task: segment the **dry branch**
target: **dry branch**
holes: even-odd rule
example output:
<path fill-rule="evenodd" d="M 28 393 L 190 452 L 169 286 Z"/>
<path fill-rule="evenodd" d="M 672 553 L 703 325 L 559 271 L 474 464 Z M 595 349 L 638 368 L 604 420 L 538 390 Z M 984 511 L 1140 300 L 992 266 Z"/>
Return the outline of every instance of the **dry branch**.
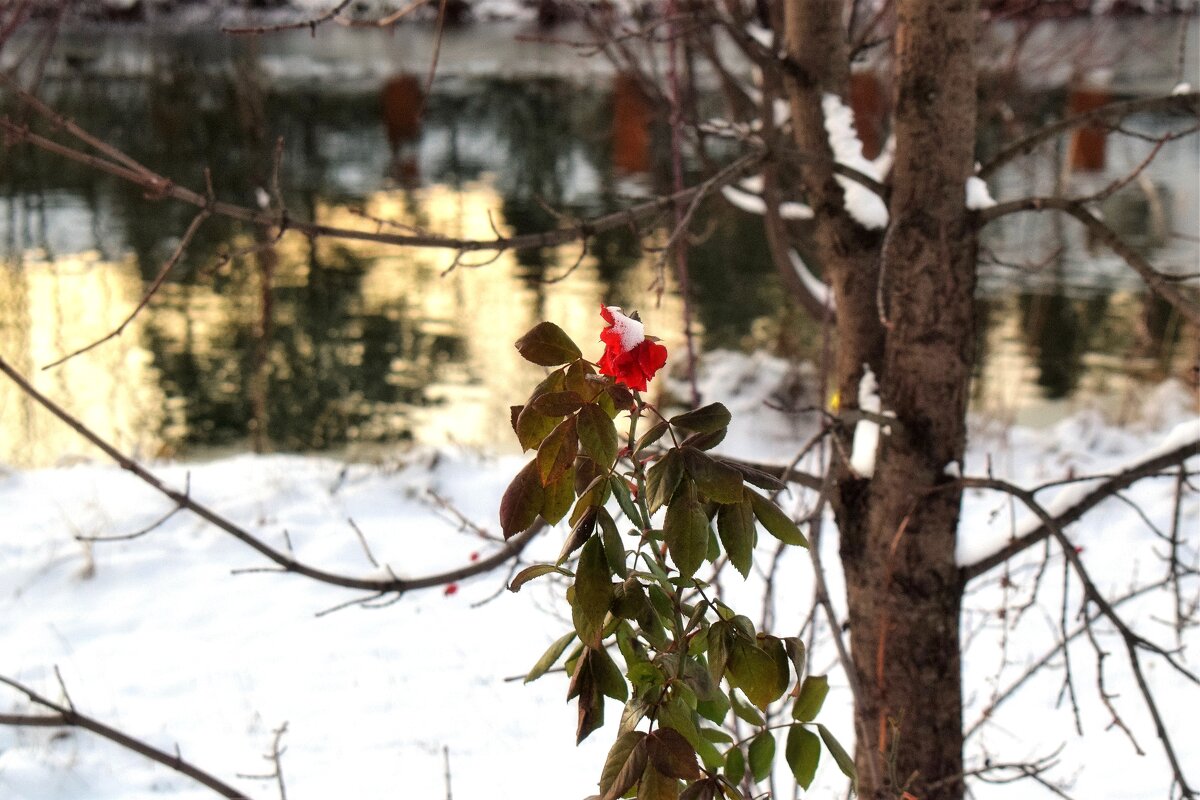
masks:
<path fill-rule="evenodd" d="M 77 711 L 72 704 L 63 705 L 43 696 L 16 680 L 0 675 L 0 682 L 24 694 L 33 703 L 48 709 L 55 713 L 43 715 L 11 714 L 0 714 L 0 725 L 28 727 L 74 727 L 87 730 L 122 747 L 163 765 L 200 783 L 223 797 L 235 800 L 247 800 L 247 795 L 183 759 L 178 753 L 168 753 Z"/>
<path fill-rule="evenodd" d="M 159 493 L 260 553 L 279 567 L 278 571 L 298 574 L 324 583 L 386 595 L 401 595 L 406 592 L 440 586 L 490 571 L 517 556 L 535 535 L 547 527 L 540 520 L 526 530 L 510 538 L 504 546 L 488 557 L 456 569 L 416 578 L 400 578 L 390 574 L 388 578 L 363 578 L 331 572 L 308 565 L 269 545 L 242 527 L 192 498 L 189 493 L 171 488 L 139 463 L 121 452 L 31 385 L 25 377 L 0 357 L 0 371 L 9 377 L 21 390 L 102 451 L 122 468 L 130 472 Z"/>
<path fill-rule="evenodd" d="M 142 187 L 150 200 L 170 199 L 189 204 L 216 215 L 262 227 L 297 231 L 313 238 L 322 237 L 373 242 L 383 244 L 456 250 L 460 253 L 534 249 L 560 245 L 638 223 L 646 218 L 699 200 L 753 170 L 766 157 L 763 152 L 745 154 L 724 169 L 721 180 L 709 180 L 699 185 L 616 212 L 581 222 L 575 226 L 537 233 L 491 239 L 465 239 L 429 234 L 407 234 L 358 230 L 281 218 L 278 214 L 213 199 L 179 184 L 138 164 L 120 151 L 58 115 L 35 98 L 9 83 L 16 97 L 41 115 L 93 148 L 100 149 L 104 157 L 94 155 L 35 133 L 26 125 L 19 124 L 6 117 L 0 119 L 0 128 L 5 134 L 5 147 L 22 142 Z"/>
<path fill-rule="evenodd" d="M 1114 103 L 1095 109 L 1068 117 L 1046 126 L 1001 150 L 978 171 L 978 177 L 985 179 L 1005 164 L 1014 159 L 1031 153 L 1037 146 L 1046 141 L 1074 128 L 1099 123 L 1111 123 L 1137 113 L 1164 111 L 1200 115 L 1200 93 L 1189 93 Z"/>
<path fill-rule="evenodd" d="M 1166 470 L 1200 454 L 1200 441 L 1192 441 L 1145 460 L 1109 477 L 1067 509 L 1053 517 L 1053 524 L 1059 528 L 1068 526 L 1105 500 L 1144 478 L 1161 474 Z M 1016 538 L 992 554 L 972 564 L 962 567 L 961 572 L 964 584 L 1005 563 L 1018 554 L 1053 535 L 1053 528 L 1045 523 Z M 1012 485 L 1006 482 L 989 478 L 966 477 L 962 479 L 963 488 L 980 488 L 1005 491 Z"/>
<path fill-rule="evenodd" d="M 1089 229 L 1093 235 L 1127 263 L 1146 283 L 1149 289 L 1167 302 L 1194 326 L 1200 328 L 1200 308 L 1194 300 L 1189 300 L 1168 277 L 1153 267 L 1145 257 L 1121 238 L 1119 234 L 1086 207 L 1083 201 L 1077 199 L 1051 196 L 1047 197 L 1031 197 L 999 204 L 980 213 L 978 219 L 981 227 L 991 221 L 1010 214 L 1022 212 L 1054 210 L 1068 214 Z"/>

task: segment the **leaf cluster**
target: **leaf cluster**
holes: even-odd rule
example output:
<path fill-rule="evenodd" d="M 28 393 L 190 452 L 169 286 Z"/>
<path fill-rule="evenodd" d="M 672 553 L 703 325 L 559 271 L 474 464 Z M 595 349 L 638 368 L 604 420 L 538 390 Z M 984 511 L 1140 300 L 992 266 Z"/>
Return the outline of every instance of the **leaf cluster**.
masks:
<path fill-rule="evenodd" d="M 562 659 L 569 681 L 568 698 L 578 704 L 577 742 L 604 725 L 605 697 L 624 704 L 615 739 L 600 776 L 598 799 L 633 797 L 656 800 L 743 799 L 743 789 L 767 778 L 776 760 L 776 728 L 765 715 L 776 704 L 792 704 L 783 757 L 801 786 L 810 786 L 824 744 L 842 770 L 853 778 L 853 762 L 824 726 L 814 722 L 829 688 L 824 676 L 807 675 L 803 642 L 758 631 L 750 619 L 707 595 L 708 584 L 695 576 L 703 564 L 726 557 L 743 576 L 749 575 L 760 528 L 787 545 L 808 546 L 800 527 L 758 488 L 773 492 L 785 488 L 774 477 L 733 464 L 709 452 L 725 438 L 732 415 L 718 402 L 668 419 L 595 369 L 560 328 L 544 321 L 519 340 L 516 347 L 526 359 L 553 369 L 523 405 L 512 407 L 512 427 L 523 449 L 535 453 L 506 490 L 499 513 L 506 538 L 531 525 L 539 515 L 552 524 L 566 519 L 570 527 L 557 563 L 532 565 L 513 578 L 511 590 L 548 573 L 567 577 L 573 629 L 556 640 L 529 671 L 527 682 L 542 677 Z M 750 738 L 736 743 L 724 729 L 735 717 L 758 729 Z M 623 447 L 614 421 L 622 411 L 629 412 L 629 430 Z M 639 435 L 636 427 L 650 412 L 659 420 Z"/>

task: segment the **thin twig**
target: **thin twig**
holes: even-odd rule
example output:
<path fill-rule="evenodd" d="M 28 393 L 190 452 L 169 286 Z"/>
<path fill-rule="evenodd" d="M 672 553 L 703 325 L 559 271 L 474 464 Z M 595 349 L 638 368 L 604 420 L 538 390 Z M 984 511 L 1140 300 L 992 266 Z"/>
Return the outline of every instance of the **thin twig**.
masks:
<path fill-rule="evenodd" d="M 193 219 L 173 253 L 162 266 L 136 306 L 117 327 L 101 338 L 43 366 L 44 371 L 58 366 L 111 340 L 120 336 L 126 328 L 148 304 L 182 256 L 194 236 L 211 212 L 205 207 Z"/>

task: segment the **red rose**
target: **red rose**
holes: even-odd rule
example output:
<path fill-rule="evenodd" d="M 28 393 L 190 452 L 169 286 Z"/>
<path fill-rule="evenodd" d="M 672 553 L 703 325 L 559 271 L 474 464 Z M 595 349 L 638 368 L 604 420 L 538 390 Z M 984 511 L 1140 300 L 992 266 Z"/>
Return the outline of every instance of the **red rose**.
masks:
<path fill-rule="evenodd" d="M 605 351 L 599 362 L 600 373 L 614 377 L 620 383 L 633 390 L 644 391 L 656 372 L 665 365 L 667 358 L 667 349 L 652 337 L 646 337 L 642 323 L 625 315 L 618 306 L 601 307 L 601 316 L 609 325 L 601 331 L 600 339 L 605 345 Z"/>

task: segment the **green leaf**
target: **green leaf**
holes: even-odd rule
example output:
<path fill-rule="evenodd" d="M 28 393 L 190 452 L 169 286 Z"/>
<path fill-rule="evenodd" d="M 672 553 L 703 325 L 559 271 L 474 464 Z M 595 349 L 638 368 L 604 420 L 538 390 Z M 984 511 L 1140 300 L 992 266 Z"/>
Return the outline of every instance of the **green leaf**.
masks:
<path fill-rule="evenodd" d="M 615 615 L 628 620 L 637 620 L 648 608 L 648 601 L 644 591 L 641 586 L 635 579 L 619 585 L 616 590 L 612 611 Z M 606 542 L 605 547 L 606 554 L 610 551 Z"/>
<path fill-rule="evenodd" d="M 679 483 L 684 471 L 682 457 L 677 449 L 670 449 L 665 456 L 649 468 L 646 475 L 646 499 L 650 513 L 652 514 L 659 508 L 669 503 Z"/>
<path fill-rule="evenodd" d="M 677 427 L 696 432 L 709 433 L 717 431 L 728 426 L 731 420 L 731 415 L 727 408 L 721 403 L 713 403 L 697 409 L 677 416 L 670 419 L 670 423 Z"/>
<path fill-rule="evenodd" d="M 677 731 L 668 727 L 660 727 L 649 735 L 646 742 L 649 759 L 657 771 L 666 776 L 688 780 L 698 779 L 701 775 L 696 759 L 696 749 Z"/>
<path fill-rule="evenodd" d="M 690 578 L 704 561 L 708 548 L 709 531 L 708 520 L 701 505 L 695 497 L 694 490 L 688 490 L 681 493 L 670 506 L 667 511 L 664 523 L 664 538 L 671 557 L 682 576 Z"/>
<path fill-rule="evenodd" d="M 538 447 L 537 460 L 539 475 L 542 485 L 545 486 L 555 481 L 571 468 L 575 460 L 578 448 L 578 441 L 575 417 L 569 417 L 556 426 Z"/>
<path fill-rule="evenodd" d="M 589 508 L 573 526 L 561 549 L 557 562 L 560 566 L 569 558 L 571 554 L 585 543 L 595 530 L 597 515 L 594 508 Z"/>
<path fill-rule="evenodd" d="M 728 674 L 731 685 L 741 689 L 755 706 L 765 710 L 770 703 L 782 695 L 787 685 L 780 685 L 778 672 L 774 658 L 756 645 L 737 638 L 731 648 L 728 665 Z"/>
<path fill-rule="evenodd" d="M 747 494 L 756 517 L 768 532 L 784 543 L 797 546 L 808 547 L 808 542 L 794 521 L 769 499 L 753 491 L 748 491 Z"/>
<path fill-rule="evenodd" d="M 654 767 L 653 762 L 646 769 L 637 791 L 636 800 L 678 800 L 680 793 L 680 784 L 677 779 L 663 774 Z"/>
<path fill-rule="evenodd" d="M 604 620 L 613 599 L 613 588 L 606 557 L 599 537 L 590 537 L 584 545 L 577 565 L 572 606 L 572 617 L 581 642 L 595 649 L 599 649 Z"/>
<path fill-rule="evenodd" d="M 694 747 L 705 767 L 709 770 L 719 769 L 724 764 L 724 758 L 710 741 L 701 736 L 695 722 L 695 714 L 678 695 L 673 694 L 664 705 L 660 706 L 658 720 L 661 726 L 675 729 Z"/>
<path fill-rule="evenodd" d="M 717 515 L 717 529 L 722 543 L 731 563 L 744 578 L 748 577 L 751 566 L 756 535 L 753 512 L 749 502 L 743 499 L 740 503 L 720 505 Z"/>
<path fill-rule="evenodd" d="M 629 488 L 624 478 L 614 473 L 609 477 L 612 493 L 616 498 L 619 506 L 630 522 L 640 528 L 642 524 L 641 516 L 634 503 Z"/>
<path fill-rule="evenodd" d="M 530 362 L 544 366 L 555 366 L 569 362 L 581 357 L 581 351 L 563 330 L 551 322 L 541 322 L 516 341 L 515 345 L 521 356 Z"/>
<path fill-rule="evenodd" d="M 574 465 L 552 482 L 543 487 L 543 501 L 540 515 L 551 525 L 557 524 L 566 515 L 575 499 L 574 485 L 575 475 Z"/>
<path fill-rule="evenodd" d="M 759 727 L 765 726 L 766 722 L 762 715 L 750 704 L 743 700 L 739 691 L 733 690 L 730 694 L 730 698 L 735 715 L 750 724 Z"/>
<path fill-rule="evenodd" d="M 538 577 L 551 573 L 556 573 L 570 577 L 573 577 L 574 573 L 563 567 L 551 564 L 535 564 L 520 571 L 513 579 L 508 587 L 510 591 L 515 592 L 519 591 L 522 586 L 529 581 Z"/>
<path fill-rule="evenodd" d="M 614 463 L 618 449 L 618 438 L 616 429 L 612 421 L 600 407 L 594 404 L 587 404 L 579 411 L 577 426 L 579 441 L 583 451 L 593 458 L 600 466 L 607 469 Z"/>
<path fill-rule="evenodd" d="M 820 757 L 820 741 L 817 736 L 800 724 L 795 724 L 790 727 L 785 746 L 785 758 L 798 784 L 806 790 L 811 786 Z"/>
<path fill-rule="evenodd" d="M 634 455 L 662 438 L 669 428 L 668 424 L 664 420 L 652 426 L 643 434 L 638 438 L 632 452 Z"/>
<path fill-rule="evenodd" d="M 731 705 L 727 695 L 723 692 L 718 690 L 699 702 L 696 709 L 701 716 L 717 724 L 722 724 L 730 709 Z"/>
<path fill-rule="evenodd" d="M 725 731 L 719 728 L 705 727 L 700 727 L 700 735 L 707 740 L 716 744 L 733 744 L 733 738 Z"/>
<path fill-rule="evenodd" d="M 619 733 L 623 734 L 634 730 L 652 707 L 652 702 L 636 693 L 624 706 L 618 728 Z"/>
<path fill-rule="evenodd" d="M 714 777 L 698 781 L 692 784 L 685 789 L 680 796 L 678 800 L 715 800 L 718 792 L 718 779 Z"/>
<path fill-rule="evenodd" d="M 693 688 L 686 683 L 681 681 L 673 683 L 673 690 L 676 695 L 681 698 L 690 709 L 695 710 L 698 704 L 698 698 Z"/>
<path fill-rule="evenodd" d="M 606 696 L 623 703 L 628 699 L 628 686 L 622 673 L 605 648 L 592 651 L 593 663 L 592 667 L 598 689 Z"/>
<path fill-rule="evenodd" d="M 764 730 L 753 739 L 749 746 L 749 762 L 750 770 L 755 782 L 760 782 L 766 779 L 770 774 L 775 754 L 776 744 L 773 734 L 769 730 Z"/>
<path fill-rule="evenodd" d="M 592 691 L 580 697 L 578 705 L 577 745 L 593 732 L 604 725 L 604 697 L 599 691 Z"/>
<path fill-rule="evenodd" d="M 739 746 L 734 746 L 729 749 L 726 755 L 724 769 L 724 773 L 731 783 L 738 784 L 743 780 L 745 773 L 745 758 Z"/>
<path fill-rule="evenodd" d="M 592 402 L 602 389 L 604 383 L 591 377 L 595 375 L 595 369 L 585 361 L 579 360 L 572 363 L 567 369 L 565 379 L 565 388 L 575 392 L 580 395 L 584 402 Z"/>
<path fill-rule="evenodd" d="M 737 470 L 716 460 L 704 453 L 691 447 L 682 447 L 681 451 L 686 469 L 695 481 L 698 488 L 704 495 L 720 503 L 736 503 L 742 500 L 744 492 L 742 476 Z"/>
<path fill-rule="evenodd" d="M 732 635 L 731 624 L 725 621 L 719 621 L 712 624 L 709 631 L 707 656 L 709 673 L 714 684 L 719 684 L 727 668 Z"/>
<path fill-rule="evenodd" d="M 806 648 L 802 640 L 794 636 L 792 637 L 785 637 L 783 641 L 788 657 L 792 662 L 798 680 L 800 680 L 805 673 L 806 665 Z"/>
<path fill-rule="evenodd" d="M 787 488 L 786 484 L 781 480 L 773 475 L 745 465 L 739 464 L 733 464 L 734 467 L 743 475 L 744 479 L 753 485 L 768 491 L 781 491 Z"/>
<path fill-rule="evenodd" d="M 532 405 L 535 410 L 549 417 L 563 417 L 576 412 L 583 406 L 584 400 L 579 394 L 573 391 L 559 391 L 542 394 L 532 401 Z"/>
<path fill-rule="evenodd" d="M 559 638 L 548 648 L 531 669 L 524 679 L 524 683 L 532 682 L 542 676 L 549 671 L 565 651 L 567 647 L 575 637 L 576 634 L 572 631 Z"/>
<path fill-rule="evenodd" d="M 819 724 L 817 726 L 820 737 L 834 759 L 842 773 L 857 785 L 857 774 L 854 760 L 831 733 L 826 726 Z"/>
<path fill-rule="evenodd" d="M 641 778 L 648 759 L 645 743 L 646 734 L 640 731 L 632 730 L 618 736 L 607 756 L 602 772 L 599 784 L 602 800 L 616 800 L 632 787 Z"/>
<path fill-rule="evenodd" d="M 689 446 L 699 450 L 705 451 L 710 450 L 718 445 L 726 438 L 727 432 L 726 427 L 709 433 L 694 433 L 689 435 L 681 442 L 681 446 Z"/>
<path fill-rule="evenodd" d="M 756 633 L 753 622 L 749 617 L 739 614 L 735 614 L 730 619 L 731 625 L 734 632 L 752 640 L 756 638 Z"/>
<path fill-rule="evenodd" d="M 633 394 L 626 387 L 616 384 L 610 383 L 605 388 L 605 392 L 610 398 L 615 410 L 623 410 L 628 411 L 633 409 L 636 401 Z"/>
<path fill-rule="evenodd" d="M 829 686 L 827 677 L 823 675 L 810 675 L 804 680 L 793 707 L 793 718 L 798 721 L 805 722 L 812 721 L 818 714 L 829 691 Z"/>
<path fill-rule="evenodd" d="M 781 695 L 790 683 L 791 677 L 788 658 L 782 640 L 775 636 L 760 634 L 757 638 L 758 647 L 772 657 L 775 666 L 778 685 Z"/>
<path fill-rule="evenodd" d="M 576 479 L 575 484 L 575 491 L 577 495 L 581 495 L 595 483 L 596 479 L 602 476 L 607 476 L 607 469 L 601 469 L 599 465 L 585 454 L 578 454 L 575 464 Z"/>
<path fill-rule="evenodd" d="M 530 461 L 515 477 L 506 490 L 500 503 L 500 518 L 503 535 L 506 540 L 531 526 L 543 507 L 543 487 L 538 475 L 536 459 Z"/>
<path fill-rule="evenodd" d="M 610 569 L 618 578 L 625 579 L 628 575 L 628 569 L 626 563 L 626 551 L 614 521 L 608 511 L 603 507 L 598 507 L 597 512 L 597 519 L 601 529 L 603 545 Z"/>
<path fill-rule="evenodd" d="M 530 405 L 526 405 L 517 417 L 515 429 L 523 451 L 538 448 L 547 436 L 559 423 L 559 419 L 542 414 Z"/>
<path fill-rule="evenodd" d="M 610 489 L 608 481 L 604 475 L 597 475 L 579 494 L 579 499 L 569 518 L 572 525 L 576 524 L 581 519 L 590 511 L 603 506 L 608 498 Z"/>

